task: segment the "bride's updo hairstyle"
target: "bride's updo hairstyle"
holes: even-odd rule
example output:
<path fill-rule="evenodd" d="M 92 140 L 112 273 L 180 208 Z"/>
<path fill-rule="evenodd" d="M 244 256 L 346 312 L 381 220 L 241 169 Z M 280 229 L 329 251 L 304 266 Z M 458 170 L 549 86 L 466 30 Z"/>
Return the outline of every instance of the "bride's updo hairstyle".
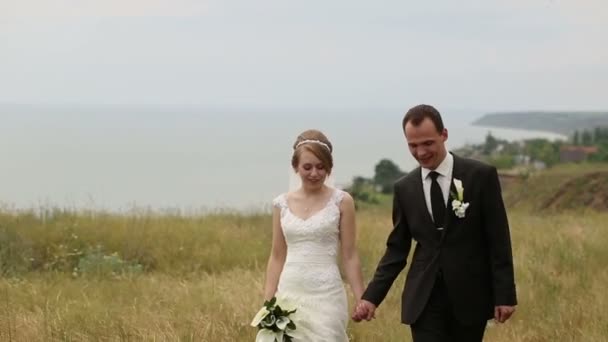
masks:
<path fill-rule="evenodd" d="M 308 151 L 315 155 L 323 164 L 329 175 L 333 167 L 333 161 L 332 154 L 333 148 L 331 143 L 323 133 L 317 130 L 311 129 L 303 132 L 298 136 L 293 146 L 294 150 L 291 163 L 294 170 L 297 170 L 302 152 Z"/>

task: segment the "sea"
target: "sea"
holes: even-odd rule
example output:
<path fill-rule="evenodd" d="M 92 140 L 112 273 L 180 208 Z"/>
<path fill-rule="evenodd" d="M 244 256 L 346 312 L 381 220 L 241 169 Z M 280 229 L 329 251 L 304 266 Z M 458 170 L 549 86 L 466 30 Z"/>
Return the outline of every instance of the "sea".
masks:
<path fill-rule="evenodd" d="M 8 210 L 51 208 L 121 212 L 143 209 L 191 214 L 221 211 L 266 211 L 272 198 L 288 189 L 292 146 L 297 135 L 308 128 L 323 130 L 334 146 L 334 176 L 336 186 L 346 187 L 354 176 L 373 177 L 375 164 L 386 157 L 406 172 L 417 165 L 410 155 L 400 125 L 406 108 L 254 108 L 221 108 L 117 106 L 0 105 L 0 154 L 2 158 L 0 184 L 0 205 Z M 484 115 L 484 110 L 441 109 L 448 134 L 447 149 L 483 142 L 487 134 L 512 141 L 531 138 L 566 139 L 561 135 L 544 132 L 472 126 L 474 120 Z"/>

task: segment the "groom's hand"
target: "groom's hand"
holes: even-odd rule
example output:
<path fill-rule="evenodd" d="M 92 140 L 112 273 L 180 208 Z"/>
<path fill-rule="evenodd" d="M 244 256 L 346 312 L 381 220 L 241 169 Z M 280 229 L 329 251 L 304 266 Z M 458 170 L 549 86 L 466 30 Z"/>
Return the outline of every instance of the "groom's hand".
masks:
<path fill-rule="evenodd" d="M 502 323 L 506 322 L 512 315 L 515 311 L 515 307 L 513 306 L 496 306 L 495 309 L 494 313 L 494 317 L 497 322 Z"/>
<path fill-rule="evenodd" d="M 355 322 L 359 322 L 364 319 L 368 321 L 375 318 L 375 314 L 376 306 L 372 303 L 368 301 L 364 300 L 360 300 L 357 305 L 353 314 L 352 318 Z"/>

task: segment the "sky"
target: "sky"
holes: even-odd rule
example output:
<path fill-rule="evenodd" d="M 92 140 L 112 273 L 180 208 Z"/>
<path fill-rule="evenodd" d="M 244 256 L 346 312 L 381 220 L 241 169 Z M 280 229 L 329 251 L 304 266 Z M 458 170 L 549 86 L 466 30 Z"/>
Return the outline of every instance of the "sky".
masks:
<path fill-rule="evenodd" d="M 0 104 L 53 104 L 120 105 L 304 108 L 309 107 L 336 108 L 408 107 L 423 102 L 442 107 L 487 110 L 604 110 L 608 108 L 608 13 L 608 2 L 604 0 L 536 0 L 386 1 L 186 0 L 0 0 Z"/>
<path fill-rule="evenodd" d="M 157 206 L 246 205 L 284 190 L 288 163 L 281 154 L 290 151 L 294 135 L 306 128 L 317 127 L 329 134 L 337 149 L 337 174 L 348 180 L 353 175 L 371 176 L 372 166 L 381 158 L 391 158 L 407 169 L 408 156 L 399 124 L 406 108 L 426 102 L 439 108 L 451 130 L 449 143 L 454 146 L 485 137 L 486 129 L 470 127 L 469 122 L 486 112 L 524 110 L 608 110 L 608 0 L 480 0 L 410 1 L 190 0 L 0 0 L 0 153 L 3 157 L 0 202 L 27 207 L 37 203 L 89 203 L 116 208 L 132 202 Z"/>

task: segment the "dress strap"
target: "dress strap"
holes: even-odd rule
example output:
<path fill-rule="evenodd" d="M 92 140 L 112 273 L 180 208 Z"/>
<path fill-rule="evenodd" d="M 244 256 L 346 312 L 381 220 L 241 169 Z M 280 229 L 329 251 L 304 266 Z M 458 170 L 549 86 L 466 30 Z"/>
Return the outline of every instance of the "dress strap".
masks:
<path fill-rule="evenodd" d="M 343 190 L 339 189 L 335 188 L 337 189 L 334 189 L 334 192 L 332 196 L 333 198 L 333 202 L 339 207 L 344 197 L 345 192 Z"/>
<path fill-rule="evenodd" d="M 287 205 L 286 194 L 281 194 L 273 199 L 272 203 L 274 207 L 282 209 L 286 209 L 287 207 Z"/>

